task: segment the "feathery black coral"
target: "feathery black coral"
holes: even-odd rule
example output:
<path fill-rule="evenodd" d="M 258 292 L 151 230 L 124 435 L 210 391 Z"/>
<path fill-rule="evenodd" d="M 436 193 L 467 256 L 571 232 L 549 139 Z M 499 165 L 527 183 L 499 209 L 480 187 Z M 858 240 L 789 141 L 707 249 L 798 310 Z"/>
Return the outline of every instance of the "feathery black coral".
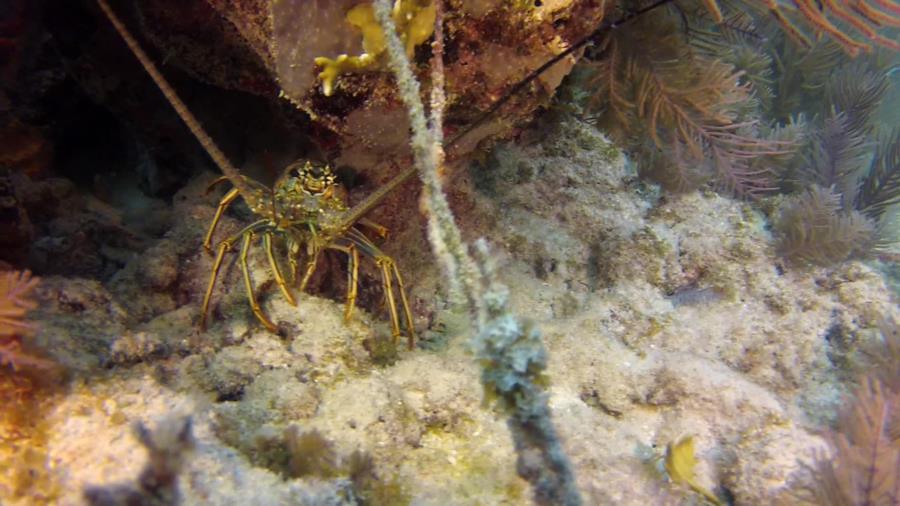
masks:
<path fill-rule="evenodd" d="M 811 135 L 811 144 L 805 156 L 806 167 L 801 171 L 801 181 L 807 185 L 815 184 L 827 188 L 836 188 L 840 195 L 852 197 L 856 193 L 855 180 L 861 168 L 866 162 L 866 157 L 870 155 L 866 139 L 862 134 L 849 128 L 850 121 L 845 113 L 837 113 L 825 119 L 821 127 Z"/>
<path fill-rule="evenodd" d="M 864 177 L 854 206 L 875 220 L 880 220 L 890 206 L 900 203 L 900 128 L 895 128 L 887 140 L 880 142 L 872 164 L 868 172 Z"/>
<path fill-rule="evenodd" d="M 869 70 L 864 64 L 858 64 L 854 62 L 840 71 L 836 68 L 832 68 L 831 72 L 836 74 L 833 78 L 829 79 L 826 86 L 826 96 L 825 104 L 831 113 L 838 112 L 846 116 L 846 128 L 858 135 L 868 136 L 872 130 L 872 118 L 881 104 L 890 85 L 886 72 Z"/>

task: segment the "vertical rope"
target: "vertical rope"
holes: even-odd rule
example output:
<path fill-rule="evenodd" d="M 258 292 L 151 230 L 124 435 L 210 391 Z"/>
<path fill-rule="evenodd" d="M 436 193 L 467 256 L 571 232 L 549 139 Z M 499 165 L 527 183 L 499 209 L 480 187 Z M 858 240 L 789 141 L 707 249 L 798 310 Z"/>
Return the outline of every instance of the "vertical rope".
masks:
<path fill-rule="evenodd" d="M 384 33 L 389 58 L 388 63 L 395 76 L 398 94 L 407 106 L 412 128 L 411 142 L 416 165 L 423 183 L 424 205 L 428 221 L 428 235 L 434 254 L 452 288 L 462 289 L 478 328 L 472 345 L 482 366 L 482 382 L 486 390 L 501 399 L 517 455 L 517 473 L 532 484 L 535 503 L 544 506 L 578 506 L 582 504 L 573 470 L 554 427 L 549 406 L 549 396 L 542 387 L 541 378 L 547 365 L 547 356 L 539 332 L 528 325 L 524 325 L 509 312 L 507 287 L 493 281 L 486 245 L 481 244 L 482 261 L 480 265 L 471 257 L 443 192 L 439 171 L 443 157 L 441 116 L 445 99 L 441 90 L 433 90 L 431 126 L 426 119 L 419 86 L 393 20 L 390 0 L 374 0 L 374 11 Z M 435 40 L 435 64 L 432 69 L 435 88 L 443 84 L 443 69 L 440 63 L 443 40 Z M 435 37 L 440 38 L 442 30 L 436 28 Z M 438 4 L 437 21 L 443 14 Z"/>

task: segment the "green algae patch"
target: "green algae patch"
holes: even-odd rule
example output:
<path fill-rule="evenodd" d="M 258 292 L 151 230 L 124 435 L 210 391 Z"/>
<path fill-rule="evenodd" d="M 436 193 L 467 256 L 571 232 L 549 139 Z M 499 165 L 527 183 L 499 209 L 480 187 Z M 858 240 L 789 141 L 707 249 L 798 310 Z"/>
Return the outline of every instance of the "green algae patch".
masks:
<path fill-rule="evenodd" d="M 62 493 L 59 477 L 51 466 L 47 448 L 50 431 L 50 425 L 44 413 L 48 411 L 52 402 L 52 394 L 38 382 L 22 373 L 6 369 L 0 369 L 0 398 L 4 407 L 0 412 L 0 469 L 5 469 L 0 475 L 0 497 L 10 500 L 10 504 L 55 504 Z"/>
<path fill-rule="evenodd" d="M 512 448 L 508 458 L 486 449 L 504 445 L 472 444 L 471 433 L 463 435 L 433 427 L 422 437 L 422 448 L 416 451 L 418 458 L 409 465 L 418 467 L 418 474 L 424 473 L 424 480 L 436 482 L 441 494 L 461 503 L 474 500 L 483 501 L 487 500 L 489 504 L 520 504 L 528 498 L 528 484 L 516 475 Z M 473 424 L 472 429 L 478 432 L 478 428 Z"/>

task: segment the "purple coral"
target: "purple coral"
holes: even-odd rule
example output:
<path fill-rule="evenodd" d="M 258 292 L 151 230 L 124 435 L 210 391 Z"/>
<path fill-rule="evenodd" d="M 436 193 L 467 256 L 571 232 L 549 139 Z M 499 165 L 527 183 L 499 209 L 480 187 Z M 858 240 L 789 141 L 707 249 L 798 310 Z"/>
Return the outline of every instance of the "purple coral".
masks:
<path fill-rule="evenodd" d="M 30 271 L 14 271 L 0 272 L 0 365 L 10 365 L 15 371 L 24 367 L 46 367 L 50 363 L 42 359 L 32 356 L 23 351 L 18 337 L 34 330 L 33 326 L 23 320 L 28 311 L 35 308 L 36 304 L 30 297 L 32 292 L 39 282 L 38 278 L 32 277 Z"/>
<path fill-rule="evenodd" d="M 0 274 L 0 338 L 6 338 L 18 332 L 26 332 L 33 330 L 31 326 L 22 320 L 28 310 L 35 309 L 36 305 L 29 297 L 32 290 L 37 286 L 39 279 L 32 277 L 30 271 L 8 271 Z"/>

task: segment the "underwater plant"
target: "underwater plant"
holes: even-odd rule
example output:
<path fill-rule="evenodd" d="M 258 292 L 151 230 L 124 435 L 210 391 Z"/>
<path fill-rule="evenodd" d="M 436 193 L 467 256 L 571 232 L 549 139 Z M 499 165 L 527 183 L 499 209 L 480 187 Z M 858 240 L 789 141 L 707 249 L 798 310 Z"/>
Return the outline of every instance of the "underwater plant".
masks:
<path fill-rule="evenodd" d="M 796 184 L 805 189 L 786 198 L 774 227 L 779 235 L 779 249 L 784 257 L 825 265 L 853 258 L 865 257 L 874 251 L 889 250 L 897 244 L 897 231 L 890 228 L 890 208 L 900 201 L 900 142 L 896 131 L 876 145 L 874 154 L 869 139 L 874 133 L 866 126 L 869 113 L 859 114 L 861 107 L 847 107 L 848 114 L 834 106 L 833 112 L 812 135 L 807 148 L 803 169 L 798 170 Z"/>
<path fill-rule="evenodd" d="M 866 359 L 866 367 L 865 374 L 877 380 L 888 389 L 895 391 L 900 391 L 900 321 L 893 317 L 887 317 L 878 322 L 878 329 L 879 339 L 871 341 L 862 351 Z"/>
<path fill-rule="evenodd" d="M 28 271 L 0 271 L 0 407 L 0 446 L 7 450 L 0 457 L 0 492 L 13 497 L 21 497 L 32 488 L 39 491 L 33 497 L 52 502 L 60 492 L 52 477 L 54 473 L 49 465 L 43 441 L 46 428 L 42 419 L 38 414 L 41 397 L 55 379 L 58 366 L 54 361 L 42 357 L 31 350 L 27 342 L 23 347 L 23 338 L 30 337 L 36 328 L 34 324 L 25 320 L 28 312 L 38 306 L 31 296 L 40 281 Z"/>
<path fill-rule="evenodd" d="M 885 139 L 878 143 L 875 155 L 869 169 L 863 177 L 853 206 L 877 222 L 880 222 L 890 207 L 900 203 L 900 128 L 895 128 Z"/>
<path fill-rule="evenodd" d="M 383 504 L 402 506 L 410 503 L 410 499 L 399 482 L 391 477 L 385 476 L 377 470 L 371 454 L 359 449 L 346 456 L 339 456 L 333 443 L 316 430 L 302 432 L 295 424 L 284 431 L 282 450 L 287 453 L 287 462 L 283 470 L 289 477 L 314 477 L 322 479 L 331 479 L 345 476 L 349 481 L 347 492 L 355 499 L 356 504 L 377 506 Z"/>
<path fill-rule="evenodd" d="M 895 134 L 883 135 L 874 119 L 890 85 L 888 76 L 897 46 L 886 36 L 900 20 L 895 2 L 877 2 L 877 7 L 860 1 L 844 7 L 832 1 L 814 6 L 809 2 L 777 2 L 730 1 L 676 2 L 607 33 L 588 51 L 571 79 L 569 106 L 606 131 L 638 161 L 638 173 L 661 184 L 667 190 L 682 191 L 711 186 L 739 196 L 756 198 L 781 192 L 788 194 L 775 221 L 781 252 L 790 259 L 826 265 L 884 250 L 898 241 L 888 224 L 893 218 L 892 206 L 900 200 L 900 172 Z M 864 27 L 885 24 L 874 31 Z M 847 59 L 845 52 L 859 56 Z M 836 29 L 849 26 L 851 32 Z"/>
<path fill-rule="evenodd" d="M 33 309 L 37 306 L 30 298 L 30 294 L 37 286 L 39 279 L 31 276 L 30 271 L 5 271 L 0 278 L 0 337 L 8 337 L 17 332 L 27 332 L 33 328 L 23 320 L 29 310 Z"/>

